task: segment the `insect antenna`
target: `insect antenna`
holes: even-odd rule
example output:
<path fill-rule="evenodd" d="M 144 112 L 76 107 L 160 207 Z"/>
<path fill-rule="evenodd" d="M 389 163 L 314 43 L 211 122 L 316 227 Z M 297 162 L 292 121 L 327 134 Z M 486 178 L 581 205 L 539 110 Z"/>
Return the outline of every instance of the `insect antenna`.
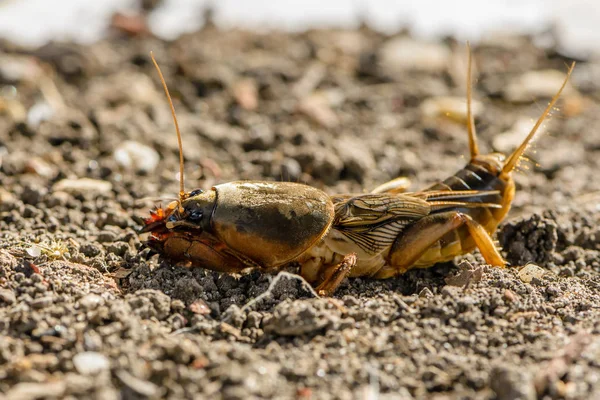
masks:
<path fill-rule="evenodd" d="M 530 170 L 534 167 L 540 167 L 540 163 L 530 155 L 523 153 L 525 154 L 522 154 L 514 168 L 515 171 L 520 172 L 525 172 Z M 529 147 L 526 151 L 527 152 L 529 151 Z"/>
<path fill-rule="evenodd" d="M 180 212 L 183 212 L 182 202 L 185 198 L 184 179 L 184 162 L 183 155 L 182 140 L 177 118 L 172 100 L 166 83 L 160 68 L 154 57 L 153 53 L 151 50 L 150 55 L 153 63 L 157 70 L 163 87 L 171 109 L 172 114 L 177 135 L 179 151 L 180 182 L 179 201 L 179 208 Z"/>
<path fill-rule="evenodd" d="M 469 144 L 471 159 L 475 158 L 479 154 L 479 150 L 477 142 L 476 132 L 473 113 L 472 112 L 472 54 L 471 47 L 469 42 L 467 42 L 468 67 L 467 72 L 467 124 L 469 139 Z"/>
<path fill-rule="evenodd" d="M 548 105 L 524 141 L 510 156 L 505 163 L 502 169 L 502 173 L 505 174 L 511 172 L 515 167 L 524 153 L 527 149 L 539 128 L 554 106 L 566 85 L 570 77 L 575 66 L 575 62 L 573 62 L 570 67 L 564 80 L 559 90 L 553 97 Z"/>

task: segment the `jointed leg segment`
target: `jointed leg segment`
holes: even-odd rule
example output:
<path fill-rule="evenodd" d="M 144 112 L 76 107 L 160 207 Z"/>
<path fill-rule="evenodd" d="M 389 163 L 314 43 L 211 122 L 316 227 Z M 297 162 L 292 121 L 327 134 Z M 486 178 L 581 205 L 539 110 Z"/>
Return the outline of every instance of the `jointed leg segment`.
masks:
<path fill-rule="evenodd" d="M 318 294 L 322 296 L 328 296 L 335 292 L 336 289 L 349 274 L 354 266 L 356 265 L 357 257 L 355 253 L 347 254 L 340 263 L 323 267 L 324 271 L 324 276 L 322 281 L 315 289 Z"/>
<path fill-rule="evenodd" d="M 399 177 L 384 183 L 372 190 L 371 193 L 383 193 L 394 194 L 403 193 L 407 191 L 411 184 L 411 181 L 406 177 Z"/>
<path fill-rule="evenodd" d="M 447 234 L 465 225 L 487 263 L 495 266 L 504 267 L 506 263 L 495 246 L 492 239 L 482 226 L 468 215 L 455 211 L 426 216 L 409 228 L 393 246 L 389 256 L 389 266 L 382 269 L 376 274 L 376 278 L 387 278 L 407 271 L 434 245 Z"/>

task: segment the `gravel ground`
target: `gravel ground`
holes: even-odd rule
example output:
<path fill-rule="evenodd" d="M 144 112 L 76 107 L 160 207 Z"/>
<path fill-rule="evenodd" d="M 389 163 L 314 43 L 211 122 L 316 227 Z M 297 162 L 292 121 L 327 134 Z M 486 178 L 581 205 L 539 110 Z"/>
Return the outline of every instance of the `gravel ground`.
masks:
<path fill-rule="evenodd" d="M 404 33 L 390 38 L 364 28 L 354 31 L 312 31 L 300 34 L 219 31 L 211 26 L 172 42 L 161 42 L 146 33 L 140 20 L 124 18 L 108 39 L 87 47 L 58 42 L 33 50 L 0 43 L 0 280 L 0 399 L 74 398 L 91 399 L 133 398 L 466 399 L 600 398 L 600 212 L 600 144 L 600 63 L 581 59 L 569 87 L 539 141 L 517 175 L 517 193 L 510 217 L 499 229 L 498 239 L 512 267 L 504 269 L 486 267 L 478 253 L 389 280 L 348 279 L 332 298 L 316 298 L 294 274 L 228 276 L 162 263 L 143 249 L 137 218 L 178 193 L 178 153 L 169 110 L 148 54 L 153 49 L 174 96 L 185 145 L 187 189 L 244 178 L 301 181 L 332 193 L 361 192 L 402 174 L 411 177 L 415 189 L 448 176 L 463 165 L 468 150 L 464 118 L 465 46 L 450 39 L 424 44 Z M 477 125 L 483 149 L 508 152 L 517 146 L 563 78 L 569 61 L 556 51 L 556 38 L 549 33 L 541 37 L 492 36 L 475 46 Z"/>

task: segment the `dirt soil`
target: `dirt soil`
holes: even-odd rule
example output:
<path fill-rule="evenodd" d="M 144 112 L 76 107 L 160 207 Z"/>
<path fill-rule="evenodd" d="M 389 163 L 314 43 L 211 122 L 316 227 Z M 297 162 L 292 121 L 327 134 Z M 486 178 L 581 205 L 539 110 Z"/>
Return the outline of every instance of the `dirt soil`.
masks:
<path fill-rule="evenodd" d="M 600 63 L 580 59 L 570 85 L 533 150 L 516 175 L 517 191 L 513 207 L 497 236 L 511 267 L 502 269 L 487 267 L 477 252 L 447 263 L 382 281 L 360 278 L 346 280 L 332 298 L 316 298 L 295 275 L 266 275 L 255 272 L 237 276 L 175 266 L 150 255 L 137 231 L 152 205 L 170 202 L 178 193 L 178 152 L 170 112 L 148 53 L 154 50 L 173 95 L 183 134 L 187 190 L 237 179 L 302 181 L 331 193 L 364 192 L 397 176 L 410 176 L 415 190 L 452 174 L 466 163 L 468 151 L 464 121 L 466 58 L 465 45 L 451 39 L 425 44 L 404 34 L 389 37 L 364 28 L 354 31 L 313 31 L 299 34 L 222 31 L 210 27 L 168 43 L 154 38 L 130 24 L 90 47 L 58 42 L 33 51 L 2 42 L 0 52 L 0 399 L 70 398 L 93 399 L 133 398 L 466 399 L 600 398 L 600 127 Z M 482 150 L 509 152 L 518 145 L 560 84 L 570 62 L 554 49 L 557 38 L 547 32 L 539 37 L 491 36 L 475 46 L 477 124 Z"/>

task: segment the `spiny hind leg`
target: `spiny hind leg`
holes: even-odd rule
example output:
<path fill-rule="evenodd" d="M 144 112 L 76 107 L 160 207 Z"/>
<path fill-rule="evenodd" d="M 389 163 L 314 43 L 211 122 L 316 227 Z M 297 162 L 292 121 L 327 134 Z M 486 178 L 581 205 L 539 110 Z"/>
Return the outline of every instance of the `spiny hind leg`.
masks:
<path fill-rule="evenodd" d="M 404 232 L 401 237 L 394 243 L 389 256 L 389 265 L 383 268 L 375 274 L 376 278 L 385 279 L 405 272 L 415 267 L 415 263 L 445 235 L 462 226 L 466 226 L 476 245 L 479 249 L 487 263 L 495 266 L 504 267 L 506 263 L 494 245 L 493 241 L 483 227 L 468 215 L 455 211 L 426 216 Z M 457 251 L 456 255 L 461 254 Z"/>
<path fill-rule="evenodd" d="M 483 226 L 467 215 L 465 215 L 467 218 L 465 222 L 470 234 L 485 260 L 490 265 L 498 267 L 504 267 L 508 264 L 504 259 L 495 245 L 493 240 Z"/>
<path fill-rule="evenodd" d="M 320 283 L 315 288 L 317 293 L 322 296 L 328 296 L 334 293 L 335 291 L 343 281 L 351 272 L 357 261 L 357 257 L 355 253 L 352 253 L 345 256 L 338 264 L 333 264 L 325 265 L 320 268 Z"/>
<path fill-rule="evenodd" d="M 403 193 L 407 191 L 411 184 L 410 178 L 403 177 L 399 177 L 382 184 L 371 191 L 371 193 L 388 193 L 390 194 Z"/>

